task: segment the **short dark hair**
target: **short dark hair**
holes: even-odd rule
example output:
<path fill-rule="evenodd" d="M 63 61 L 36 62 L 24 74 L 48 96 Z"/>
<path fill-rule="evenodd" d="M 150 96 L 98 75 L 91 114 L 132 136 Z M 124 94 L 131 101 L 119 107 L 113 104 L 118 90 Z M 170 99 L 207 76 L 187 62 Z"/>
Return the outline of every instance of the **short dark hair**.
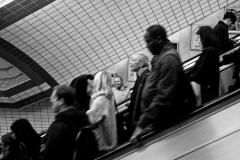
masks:
<path fill-rule="evenodd" d="M 228 19 L 228 18 L 233 22 L 231 23 L 235 24 L 237 18 L 235 14 L 231 12 L 226 12 L 223 18 L 224 19 Z"/>
<path fill-rule="evenodd" d="M 60 86 L 56 86 L 54 89 L 55 92 L 56 90 L 55 94 L 58 99 L 63 99 L 64 103 L 68 106 L 70 106 L 74 104 L 74 99 L 75 93 L 74 91 L 70 86 L 66 85 L 58 85 Z"/>
<path fill-rule="evenodd" d="M 153 25 L 148 28 L 147 27 L 147 31 L 146 29 L 147 33 L 144 38 L 147 43 L 148 43 L 150 37 L 150 39 L 156 39 L 167 40 L 167 33 L 164 27 L 158 24 L 154 25 Z"/>
<path fill-rule="evenodd" d="M 197 34 L 201 37 L 200 38 L 203 48 L 212 47 L 216 47 L 216 39 L 213 29 L 209 26 L 201 26 L 197 32 L 195 33 Z"/>

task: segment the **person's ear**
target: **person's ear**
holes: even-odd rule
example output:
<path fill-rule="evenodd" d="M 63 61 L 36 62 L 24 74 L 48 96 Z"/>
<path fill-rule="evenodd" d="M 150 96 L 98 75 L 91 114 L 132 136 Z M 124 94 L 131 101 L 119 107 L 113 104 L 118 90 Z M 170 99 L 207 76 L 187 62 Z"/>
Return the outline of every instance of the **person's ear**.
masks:
<path fill-rule="evenodd" d="M 64 99 L 62 98 L 58 100 L 59 105 L 63 105 L 64 103 Z"/>
<path fill-rule="evenodd" d="M 139 61 L 139 66 L 142 67 L 143 66 L 143 62 L 141 61 Z"/>

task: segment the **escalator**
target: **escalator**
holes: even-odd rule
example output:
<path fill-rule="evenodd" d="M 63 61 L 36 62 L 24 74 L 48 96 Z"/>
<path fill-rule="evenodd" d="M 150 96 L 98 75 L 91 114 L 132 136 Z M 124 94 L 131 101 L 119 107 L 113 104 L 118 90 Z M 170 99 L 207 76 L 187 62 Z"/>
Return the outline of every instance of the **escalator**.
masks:
<path fill-rule="evenodd" d="M 170 160 L 177 159 L 175 160 L 196 159 L 221 159 L 219 153 L 222 152 L 224 159 L 238 159 L 240 153 L 237 149 L 240 144 L 240 90 L 236 90 L 212 101 L 200 107 L 195 111 L 185 120 L 166 130 L 159 132 L 155 131 L 143 136 L 139 138 L 139 141 L 134 143 L 128 142 L 122 145 L 118 146 L 118 148 L 95 160 L 100 160 L 104 159 L 109 160 L 150 160 Z M 185 70 L 191 68 L 199 57 L 195 57 L 190 61 L 188 61 L 188 65 L 184 65 Z M 220 67 L 220 73 L 233 66 L 231 65 Z"/>
<path fill-rule="evenodd" d="M 100 157 L 96 158 L 96 160 L 136 160 L 170 160 L 177 159 L 175 160 L 196 159 L 222 159 L 217 156 L 221 152 L 224 153 L 225 159 L 239 159 L 235 157 L 240 157 L 240 153 L 237 152 L 237 146 L 240 146 L 240 90 L 237 90 L 228 94 L 224 93 L 222 97 L 216 99 L 200 107 L 192 113 L 184 120 L 166 130 L 160 132 L 158 131 L 154 131 L 140 137 L 138 142 L 133 143 L 129 142 L 122 144 L 115 149 Z M 197 55 L 183 64 L 185 71 L 191 68 L 199 57 Z M 119 114 L 126 114 L 127 110 L 127 106 L 123 105 L 118 107 Z M 220 67 L 220 72 L 227 70 L 233 66 L 231 65 Z M 40 136 L 45 137 L 45 131 Z M 229 147 L 224 148 L 225 145 Z"/>

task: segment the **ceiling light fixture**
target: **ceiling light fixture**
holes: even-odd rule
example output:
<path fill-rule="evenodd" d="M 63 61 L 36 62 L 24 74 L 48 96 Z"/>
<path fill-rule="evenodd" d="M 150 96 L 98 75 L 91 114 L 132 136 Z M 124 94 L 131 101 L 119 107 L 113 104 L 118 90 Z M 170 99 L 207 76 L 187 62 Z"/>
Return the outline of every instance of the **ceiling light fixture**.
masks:
<path fill-rule="evenodd" d="M 15 0 L 0 0 L 0 8 L 1 8 L 6 5 Z"/>

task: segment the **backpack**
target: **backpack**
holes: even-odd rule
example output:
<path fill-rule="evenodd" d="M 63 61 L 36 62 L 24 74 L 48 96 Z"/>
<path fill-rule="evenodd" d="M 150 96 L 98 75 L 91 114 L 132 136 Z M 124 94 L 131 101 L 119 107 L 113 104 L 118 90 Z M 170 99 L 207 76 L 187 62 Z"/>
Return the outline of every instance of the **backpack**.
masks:
<path fill-rule="evenodd" d="M 21 160 L 32 160 L 32 157 L 30 157 L 28 152 L 27 149 L 26 145 L 22 142 L 19 144 L 20 153 L 21 157 Z"/>
<path fill-rule="evenodd" d="M 73 155 L 73 159 L 71 160 L 94 160 L 94 159 L 96 156 L 98 151 L 98 147 L 95 135 L 93 132 L 91 125 L 88 125 L 77 130 L 74 127 L 69 121 L 62 119 L 58 119 L 58 120 L 54 122 L 63 122 L 65 123 L 72 128 L 75 133 L 74 144 Z"/>
<path fill-rule="evenodd" d="M 81 128 L 78 132 L 75 138 L 75 142 L 73 156 L 73 160 L 93 160 L 96 156 L 98 151 L 98 147 L 96 139 L 91 127 L 92 126 L 88 126 Z"/>

